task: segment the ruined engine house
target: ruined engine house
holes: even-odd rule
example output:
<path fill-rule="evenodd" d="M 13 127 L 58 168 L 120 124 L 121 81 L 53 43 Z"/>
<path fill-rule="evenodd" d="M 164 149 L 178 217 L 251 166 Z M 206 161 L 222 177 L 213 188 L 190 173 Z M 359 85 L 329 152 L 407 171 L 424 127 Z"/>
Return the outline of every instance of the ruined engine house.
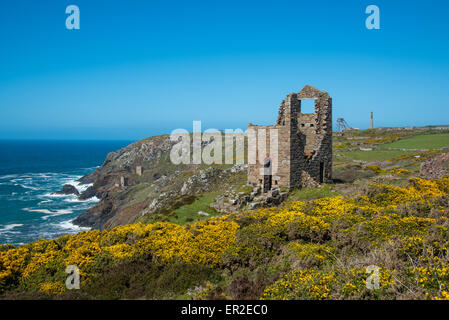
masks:
<path fill-rule="evenodd" d="M 266 150 L 270 151 L 270 144 L 274 140 L 270 136 L 270 129 L 276 129 L 278 146 L 277 169 L 271 176 L 266 167 L 270 163 L 272 155 L 267 154 L 267 159 L 263 162 L 258 161 L 254 164 L 248 164 L 248 183 L 260 186 L 266 191 L 278 187 L 298 188 L 316 186 L 323 183 L 330 183 L 332 179 L 332 100 L 328 93 L 307 85 L 298 93 L 290 93 L 281 103 L 276 124 L 271 126 L 259 126 L 248 123 L 248 132 L 251 128 L 256 132 L 260 129 L 265 129 L 266 135 Z M 314 99 L 315 113 L 301 113 L 301 101 L 306 99 Z M 257 154 L 258 159 L 265 156 Z M 270 175 L 269 180 L 266 175 Z"/>

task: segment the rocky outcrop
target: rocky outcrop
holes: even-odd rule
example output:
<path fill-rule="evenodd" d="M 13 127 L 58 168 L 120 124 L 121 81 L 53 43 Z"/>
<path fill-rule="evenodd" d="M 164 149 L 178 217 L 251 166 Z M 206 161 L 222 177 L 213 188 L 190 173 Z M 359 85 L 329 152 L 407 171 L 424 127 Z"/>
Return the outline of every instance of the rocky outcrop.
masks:
<path fill-rule="evenodd" d="M 254 187 L 251 192 L 239 192 L 229 191 L 217 196 L 216 201 L 210 205 L 213 208 L 217 211 L 225 213 L 233 213 L 241 211 L 243 209 L 253 210 L 262 207 L 266 207 L 279 206 L 288 196 L 288 191 L 281 192 L 279 188 L 272 189 L 266 193 L 262 193 L 261 187 Z"/>
<path fill-rule="evenodd" d="M 162 193 L 150 203 L 148 207 L 142 212 L 142 215 L 147 215 L 167 208 L 173 205 L 174 199 L 191 198 L 211 190 L 225 181 L 234 175 L 240 173 L 246 173 L 247 167 L 246 165 L 237 165 L 230 168 L 224 169 L 217 167 L 210 167 L 205 169 L 199 170 L 197 174 L 193 174 L 184 182 L 179 190 L 173 188 L 171 191 Z M 156 186 L 159 182 L 155 182 Z"/>
<path fill-rule="evenodd" d="M 120 181 L 122 176 L 127 182 L 127 186 L 131 186 L 139 184 L 142 182 L 150 182 L 156 179 L 161 173 L 156 170 L 160 165 L 165 166 L 169 159 L 169 153 L 174 143 L 170 140 L 168 135 L 153 137 L 136 142 L 126 147 L 115 152 L 110 152 L 107 156 L 102 166 L 96 170 L 91 174 L 80 179 L 85 183 L 92 183 L 95 190 L 100 193 L 111 189 Z M 144 174 L 141 176 L 136 173 L 136 167 L 142 167 Z"/>
<path fill-rule="evenodd" d="M 132 144 L 120 150 L 108 154 L 102 166 L 90 174 L 80 179 L 81 183 L 93 183 L 92 187 L 88 188 L 80 195 L 80 199 L 85 199 L 95 196 L 100 199 L 99 203 L 82 214 L 73 222 L 77 225 L 99 229 L 111 228 L 120 225 L 134 223 L 140 220 L 151 221 L 161 220 L 178 207 L 190 203 L 199 196 L 221 186 L 227 181 L 237 176 L 246 179 L 247 166 L 201 165 L 187 164 L 173 165 L 170 160 L 170 152 L 174 142 L 170 140 L 168 135 L 149 138 Z"/>
<path fill-rule="evenodd" d="M 79 193 L 79 192 L 76 187 L 70 184 L 64 184 L 62 190 L 53 193 L 51 194 L 58 195 L 77 195 L 78 197 Z"/>
<path fill-rule="evenodd" d="M 420 171 L 420 177 L 428 179 L 438 179 L 444 176 L 449 175 L 449 153 L 445 153 L 433 158 L 427 160 L 421 164 Z"/>
<path fill-rule="evenodd" d="M 89 186 L 86 190 L 81 193 L 78 198 L 80 200 L 86 200 L 95 197 L 97 194 L 94 187 L 93 186 Z"/>
<path fill-rule="evenodd" d="M 96 169 L 96 170 L 89 174 L 84 176 L 77 180 L 80 184 L 85 184 L 83 185 L 89 184 L 93 184 L 97 177 L 99 173 L 99 169 Z"/>

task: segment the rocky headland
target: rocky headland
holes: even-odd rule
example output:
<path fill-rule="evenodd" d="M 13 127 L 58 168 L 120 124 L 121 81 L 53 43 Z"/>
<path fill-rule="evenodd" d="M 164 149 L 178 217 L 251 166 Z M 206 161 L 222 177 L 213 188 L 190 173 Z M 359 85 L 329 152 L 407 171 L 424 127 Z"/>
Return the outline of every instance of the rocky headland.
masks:
<path fill-rule="evenodd" d="M 182 206 L 193 202 L 206 195 L 210 203 L 206 207 L 210 213 L 237 211 L 243 208 L 262 206 L 266 199 L 261 199 L 259 192 L 246 185 L 247 165 L 203 165 L 186 164 L 174 165 L 170 160 L 170 151 L 175 142 L 171 141 L 169 135 L 162 135 L 149 138 L 136 142 L 122 149 L 108 154 L 102 166 L 90 174 L 79 179 L 79 184 L 93 184 L 79 195 L 79 199 L 84 200 L 95 196 L 100 199 L 99 203 L 79 216 L 74 223 L 80 226 L 98 229 L 108 229 L 116 226 L 142 221 L 146 222 L 166 220 L 173 216 L 176 209 Z M 276 194 L 267 201 L 280 203 L 280 195 Z M 206 216 L 200 210 L 197 217 Z"/>

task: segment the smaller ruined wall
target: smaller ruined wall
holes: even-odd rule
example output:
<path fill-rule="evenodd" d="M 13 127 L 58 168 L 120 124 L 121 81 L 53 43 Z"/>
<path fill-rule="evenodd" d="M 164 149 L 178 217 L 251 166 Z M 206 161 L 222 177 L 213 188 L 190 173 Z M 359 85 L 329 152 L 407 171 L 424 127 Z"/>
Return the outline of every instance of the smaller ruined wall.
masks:
<path fill-rule="evenodd" d="M 276 125 L 272 126 L 259 126 L 251 124 L 248 124 L 248 131 L 253 130 L 257 133 L 259 129 L 264 129 L 266 133 L 266 153 L 270 153 L 271 143 L 270 129 L 276 129 L 278 136 L 278 148 L 277 171 L 273 172 L 273 176 L 272 180 L 273 186 L 278 186 L 280 187 L 289 185 L 290 172 L 289 149 L 290 144 L 289 141 L 290 135 L 286 127 Z M 259 155 L 259 149 L 256 154 L 256 164 L 248 163 L 248 182 L 255 185 L 262 185 L 263 181 L 263 161 L 258 160 L 260 155 L 265 160 L 266 154 Z M 275 158 L 270 154 L 270 158 L 275 162 Z"/>

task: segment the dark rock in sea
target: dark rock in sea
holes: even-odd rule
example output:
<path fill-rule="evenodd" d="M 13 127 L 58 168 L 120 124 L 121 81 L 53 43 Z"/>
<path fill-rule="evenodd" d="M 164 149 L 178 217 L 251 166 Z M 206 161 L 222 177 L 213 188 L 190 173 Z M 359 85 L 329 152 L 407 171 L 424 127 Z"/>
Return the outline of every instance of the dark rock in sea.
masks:
<path fill-rule="evenodd" d="M 93 186 L 91 186 L 89 187 L 79 195 L 78 199 L 81 200 L 86 200 L 96 196 L 98 194 Z"/>
<path fill-rule="evenodd" d="M 69 195 L 73 194 L 78 196 L 79 194 L 79 193 L 75 186 L 69 184 L 65 184 L 62 189 L 62 190 L 52 193 L 52 194 L 61 195 Z"/>

